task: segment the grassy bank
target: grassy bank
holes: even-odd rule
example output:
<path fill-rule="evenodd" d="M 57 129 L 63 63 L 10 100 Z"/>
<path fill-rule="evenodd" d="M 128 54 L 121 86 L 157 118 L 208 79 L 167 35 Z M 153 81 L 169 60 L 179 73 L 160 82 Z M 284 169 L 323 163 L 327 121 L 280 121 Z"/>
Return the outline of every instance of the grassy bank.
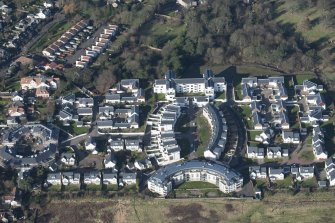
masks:
<path fill-rule="evenodd" d="M 211 128 L 207 120 L 202 114 L 198 114 L 196 121 L 197 125 L 197 131 L 199 139 L 199 144 L 197 150 L 197 155 L 203 157 L 204 155 L 204 151 L 208 144 L 211 136 L 210 128 L 211 130 Z"/>

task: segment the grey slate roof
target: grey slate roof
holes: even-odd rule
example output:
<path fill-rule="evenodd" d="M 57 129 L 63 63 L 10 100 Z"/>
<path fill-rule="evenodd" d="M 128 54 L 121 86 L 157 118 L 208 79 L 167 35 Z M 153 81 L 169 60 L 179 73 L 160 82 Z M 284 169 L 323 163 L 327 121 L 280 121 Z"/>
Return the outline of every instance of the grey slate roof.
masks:
<path fill-rule="evenodd" d="M 234 183 L 240 179 L 240 175 L 235 171 L 231 169 L 223 164 L 215 162 L 210 161 L 206 161 L 190 160 L 192 161 L 175 163 L 163 167 L 158 170 L 150 177 L 149 181 L 150 181 L 156 184 L 161 184 L 165 182 L 167 180 L 173 175 L 178 172 L 186 170 L 199 169 L 210 171 L 225 176 L 225 179 L 228 184 Z"/>
<path fill-rule="evenodd" d="M 87 113 L 93 114 L 93 112 L 92 108 L 78 108 L 77 111 L 78 115 L 88 114 Z"/>
<path fill-rule="evenodd" d="M 203 78 L 184 78 L 182 79 L 174 79 L 174 82 L 177 84 L 203 84 L 207 81 Z"/>
<path fill-rule="evenodd" d="M 280 174 L 284 172 L 283 169 L 284 168 L 275 168 L 269 167 L 269 175 L 276 175 Z"/>
<path fill-rule="evenodd" d="M 137 139 L 126 139 L 125 142 L 126 147 L 129 146 L 139 146 L 139 142 L 141 142 Z"/>
<path fill-rule="evenodd" d="M 120 94 L 108 94 L 105 96 L 106 100 L 120 100 L 121 97 Z"/>

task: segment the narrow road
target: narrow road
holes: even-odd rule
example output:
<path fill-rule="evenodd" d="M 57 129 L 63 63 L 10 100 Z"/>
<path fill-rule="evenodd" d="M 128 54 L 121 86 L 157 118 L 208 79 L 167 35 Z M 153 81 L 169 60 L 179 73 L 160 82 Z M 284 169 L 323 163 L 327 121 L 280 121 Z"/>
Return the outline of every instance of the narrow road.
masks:
<path fill-rule="evenodd" d="M 246 147 L 247 140 L 245 123 L 244 123 L 243 119 L 238 112 L 235 111 L 234 107 L 236 104 L 234 100 L 233 86 L 232 83 L 228 83 L 227 86 L 227 92 L 226 96 L 228 101 L 222 104 L 221 103 L 220 109 L 222 109 L 224 113 L 229 114 L 229 117 L 231 117 L 231 120 L 228 120 L 234 122 L 237 129 L 237 143 L 234 156 L 233 156 L 228 160 L 227 160 L 229 164 L 233 166 L 239 163 L 239 162 Z M 231 131 L 228 127 L 228 132 Z"/>
<path fill-rule="evenodd" d="M 100 32 L 101 34 L 102 32 L 105 27 L 105 26 L 102 25 L 94 32 L 88 40 L 86 40 L 80 44 L 78 50 L 76 50 L 74 54 L 66 57 L 67 63 L 71 64 L 75 64 L 76 60 L 80 58 L 81 55 L 85 55 L 85 49 L 92 46 L 93 45 L 95 45 L 95 42 L 99 36 Z M 112 41 L 109 43 L 112 44 Z"/>

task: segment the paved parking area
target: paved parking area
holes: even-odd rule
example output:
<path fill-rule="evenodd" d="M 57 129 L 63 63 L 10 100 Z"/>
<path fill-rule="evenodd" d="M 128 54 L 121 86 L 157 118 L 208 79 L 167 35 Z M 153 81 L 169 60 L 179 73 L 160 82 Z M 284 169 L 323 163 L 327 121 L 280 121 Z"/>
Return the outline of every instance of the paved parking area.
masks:
<path fill-rule="evenodd" d="M 78 48 L 73 55 L 70 55 L 65 58 L 69 64 L 75 64 L 76 60 L 82 55 L 84 55 L 85 51 L 85 49 L 95 44 L 96 39 L 103 30 L 105 27 L 106 26 L 101 26 L 92 34 L 90 39 L 86 40 L 80 44 Z"/>

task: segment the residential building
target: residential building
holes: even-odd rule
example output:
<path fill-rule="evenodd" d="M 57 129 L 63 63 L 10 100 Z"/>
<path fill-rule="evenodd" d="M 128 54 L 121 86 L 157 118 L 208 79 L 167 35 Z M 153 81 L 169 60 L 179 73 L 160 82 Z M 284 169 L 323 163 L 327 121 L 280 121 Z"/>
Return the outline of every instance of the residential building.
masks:
<path fill-rule="evenodd" d="M 75 165 L 76 159 L 75 153 L 63 153 L 61 156 L 61 162 L 66 165 L 71 166 Z"/>
<path fill-rule="evenodd" d="M 334 158 L 330 158 L 325 161 L 325 170 L 327 178 L 327 179 L 329 182 L 329 186 L 335 186 L 335 163 Z"/>
<path fill-rule="evenodd" d="M 83 180 L 84 184 L 91 184 L 100 185 L 101 183 L 101 173 L 98 171 L 93 171 L 92 169 L 92 171 L 84 173 L 84 177 Z"/>
<path fill-rule="evenodd" d="M 105 168 L 113 168 L 115 167 L 117 162 L 115 158 L 114 153 L 108 153 L 105 157 L 104 162 Z"/>
<path fill-rule="evenodd" d="M 112 140 L 113 139 L 109 140 L 110 145 L 109 146 L 110 149 L 117 152 L 118 151 L 120 151 L 124 149 L 124 140 L 122 139 L 114 139 Z"/>
<path fill-rule="evenodd" d="M 299 144 L 300 142 L 300 134 L 298 132 L 286 131 L 282 131 L 282 138 L 284 143 L 286 143 Z"/>
<path fill-rule="evenodd" d="M 79 108 L 92 108 L 94 104 L 94 102 L 93 98 L 77 98 L 75 102 Z"/>
<path fill-rule="evenodd" d="M 318 126 L 313 128 L 312 142 L 313 150 L 314 155 L 317 160 L 326 160 L 328 157 L 328 153 L 325 149 L 324 142 L 324 135 L 320 127 Z"/>
<path fill-rule="evenodd" d="M 219 112 L 218 108 L 212 105 L 208 104 L 203 109 L 203 115 L 207 120 L 211 128 L 211 132 L 210 139 L 208 143 L 208 145 L 205 149 L 204 154 L 205 157 L 209 159 L 219 159 L 225 147 L 227 138 L 227 131 L 226 126 L 226 122 L 224 116 L 222 112 Z"/>
<path fill-rule="evenodd" d="M 2 147 L 0 147 L 0 160 L 14 168 L 17 169 L 26 171 L 35 166 L 43 166 L 48 167 L 55 157 L 57 150 L 58 141 L 59 129 L 51 125 L 31 124 L 27 124 L 23 125 L 18 125 L 14 127 L 3 130 L 2 137 Z M 22 139 L 25 139 L 33 140 L 31 139 L 40 141 L 38 152 L 37 150 L 32 150 L 32 154 L 22 154 Z"/>
<path fill-rule="evenodd" d="M 268 147 L 267 150 L 267 158 L 272 159 L 277 158 L 281 158 L 282 156 L 282 151 L 281 147 Z"/>
<path fill-rule="evenodd" d="M 58 40 L 51 44 L 46 48 L 42 51 L 42 54 L 47 57 L 51 57 L 55 55 L 56 51 L 57 52 L 69 42 L 75 36 L 81 31 L 89 25 L 89 21 L 85 20 L 81 20 L 73 26 L 61 36 Z M 42 16 L 44 15 L 39 14 L 38 16 Z"/>
<path fill-rule="evenodd" d="M 266 179 L 267 177 L 267 171 L 266 167 L 254 166 L 250 166 L 249 169 L 250 178 L 254 180 L 257 179 Z"/>
<path fill-rule="evenodd" d="M 268 170 L 268 175 L 271 181 L 282 180 L 284 180 L 284 172 L 283 168 L 277 168 L 269 167 Z"/>
<path fill-rule="evenodd" d="M 300 166 L 299 169 L 299 173 L 302 178 L 306 179 L 314 177 L 314 166 Z"/>
<path fill-rule="evenodd" d="M 52 185 L 61 185 L 61 173 L 59 172 L 55 173 L 49 173 L 47 177 L 47 183 L 51 184 Z"/>
<path fill-rule="evenodd" d="M 154 93 L 158 93 L 165 94 L 166 100 L 171 101 L 175 101 L 176 94 L 202 94 L 207 97 L 206 101 L 214 99 L 216 92 L 222 92 L 226 91 L 226 85 L 224 77 L 215 77 L 211 70 L 207 69 L 204 73 L 202 78 L 191 78 L 177 79 L 175 73 L 170 70 L 166 73 L 164 79 L 155 80 L 154 87 Z M 203 101 L 203 98 L 199 98 L 195 97 L 194 101 L 200 105 Z"/>
<path fill-rule="evenodd" d="M 83 68 L 87 67 L 91 61 L 101 54 L 101 53 L 105 51 L 109 44 L 112 38 L 114 38 L 117 34 L 119 29 L 117 25 L 108 24 L 102 31 L 97 39 L 97 41 L 92 45 L 86 49 L 84 55 L 80 55 L 80 56 L 75 63 L 76 67 Z M 89 57 L 89 59 L 86 58 Z"/>
<path fill-rule="evenodd" d="M 120 174 L 122 179 L 123 184 L 128 185 L 136 184 L 136 177 L 137 177 L 136 173 L 124 173 L 126 172 Z"/>
<path fill-rule="evenodd" d="M 96 146 L 96 144 L 90 136 L 86 139 L 85 144 L 85 149 L 91 151 L 95 150 Z"/>
<path fill-rule="evenodd" d="M 117 173 L 113 172 L 115 173 L 108 171 L 110 172 L 106 171 L 102 171 L 103 184 L 108 185 L 117 185 L 118 183 L 118 178 Z"/>
<path fill-rule="evenodd" d="M 211 183 L 219 187 L 219 190 L 224 193 L 228 193 L 240 190 L 243 184 L 243 178 L 237 172 L 222 164 L 222 163 L 207 161 L 190 160 L 192 161 L 171 164 L 164 167 L 158 170 L 149 178 L 148 183 L 148 188 L 149 190 L 162 196 L 166 196 L 174 187 L 186 181 L 203 181 Z"/>
<path fill-rule="evenodd" d="M 135 151 L 139 151 L 141 150 L 140 145 L 140 141 L 137 139 L 125 139 L 125 146 L 126 150 Z"/>
<path fill-rule="evenodd" d="M 71 185 L 69 184 L 75 185 L 79 185 L 80 183 L 80 175 L 79 173 L 75 173 L 71 171 L 67 172 L 63 172 L 62 175 L 62 184 L 65 185 Z"/>
<path fill-rule="evenodd" d="M 97 125 L 99 130 L 110 129 L 118 129 L 135 128 L 139 128 L 139 107 L 138 105 L 134 105 L 129 108 L 120 108 L 114 109 L 113 115 L 109 117 L 105 116 L 103 120 L 99 120 L 97 121 Z"/>
<path fill-rule="evenodd" d="M 263 159 L 265 155 L 264 154 L 264 148 L 260 148 L 256 147 L 247 146 L 247 158 L 256 159 Z"/>

